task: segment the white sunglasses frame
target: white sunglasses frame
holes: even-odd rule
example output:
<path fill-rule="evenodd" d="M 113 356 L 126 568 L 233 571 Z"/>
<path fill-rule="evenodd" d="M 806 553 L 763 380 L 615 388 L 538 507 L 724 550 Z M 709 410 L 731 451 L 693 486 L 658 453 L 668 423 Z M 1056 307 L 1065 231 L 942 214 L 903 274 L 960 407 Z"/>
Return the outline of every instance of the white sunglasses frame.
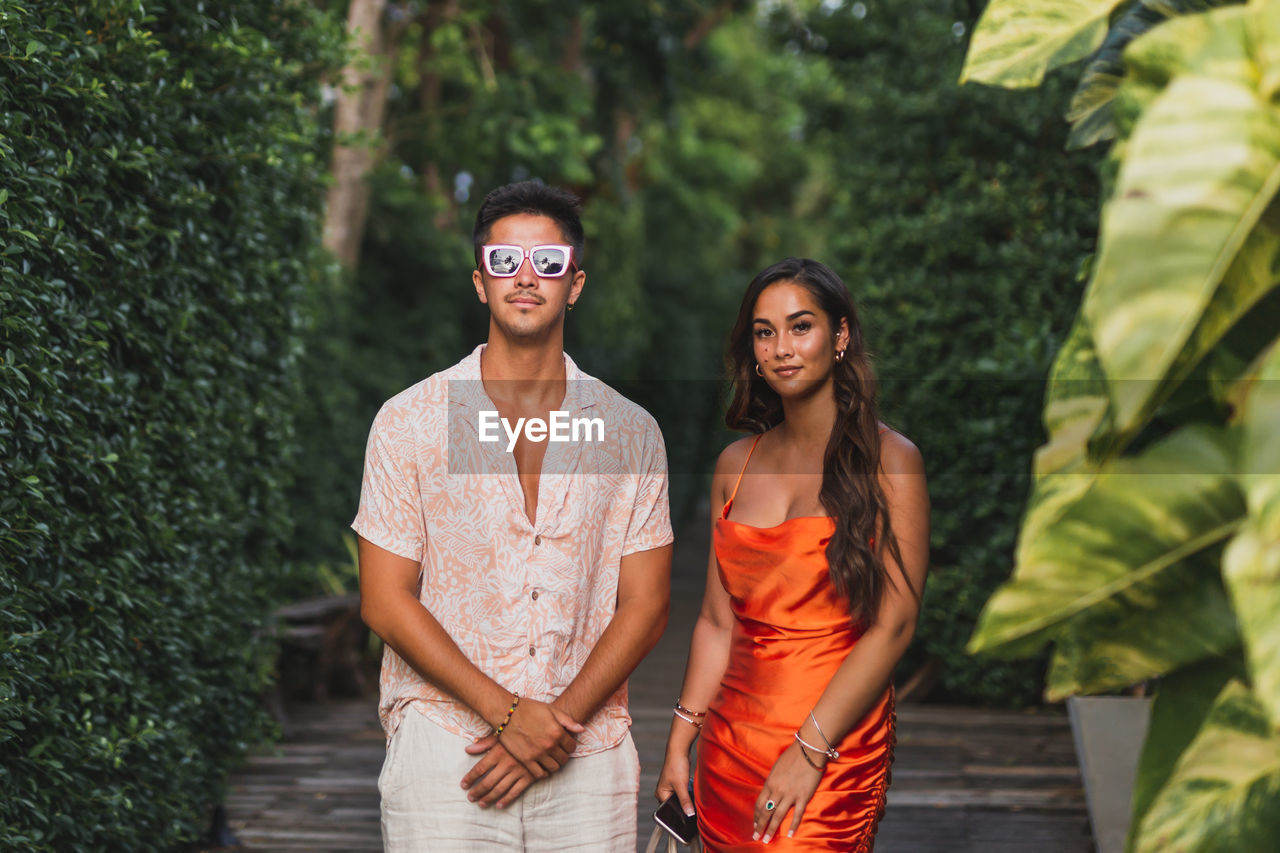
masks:
<path fill-rule="evenodd" d="M 496 278 L 512 278 L 517 276 L 525 261 L 529 262 L 534 271 L 540 278 L 557 279 L 564 277 L 574 267 L 573 258 L 573 247 L 566 244 L 541 244 L 531 247 L 527 250 L 520 246 L 513 244 L 482 244 L 481 249 L 481 266 L 492 276 Z M 532 267 L 534 252 L 544 249 L 558 249 L 564 251 L 566 257 L 563 271 L 555 275 L 545 275 L 537 271 L 536 267 Z M 503 274 L 495 272 L 490 265 L 490 252 L 495 249 L 509 249 L 523 256 L 512 272 Z"/>

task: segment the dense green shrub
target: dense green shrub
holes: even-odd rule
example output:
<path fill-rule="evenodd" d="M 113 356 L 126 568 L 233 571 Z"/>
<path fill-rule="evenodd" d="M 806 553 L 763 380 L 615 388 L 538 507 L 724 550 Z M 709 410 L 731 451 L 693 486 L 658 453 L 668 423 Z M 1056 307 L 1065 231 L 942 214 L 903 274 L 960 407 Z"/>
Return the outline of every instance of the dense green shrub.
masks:
<path fill-rule="evenodd" d="M 282 542 L 292 533 L 289 510 L 282 497 L 291 464 L 300 341 L 317 272 L 319 181 L 325 148 L 314 115 L 320 67 L 336 60 L 342 33 L 303 4 L 288 2 L 150 3 L 121 2 L 0 4 L 0 840 L 5 850 L 166 850 L 194 834 L 246 742 L 264 732 L 257 694 L 269 663 L 259 625 L 272 600 Z"/>

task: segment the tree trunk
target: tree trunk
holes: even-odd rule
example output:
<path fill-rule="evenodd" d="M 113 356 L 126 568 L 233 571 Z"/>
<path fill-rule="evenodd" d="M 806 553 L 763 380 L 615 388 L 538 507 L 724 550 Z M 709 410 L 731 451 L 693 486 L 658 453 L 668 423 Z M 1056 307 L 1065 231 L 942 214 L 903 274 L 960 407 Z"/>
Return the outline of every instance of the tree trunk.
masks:
<path fill-rule="evenodd" d="M 423 183 L 427 195 L 442 202 L 440 208 L 433 217 L 433 227 L 439 231 L 451 231 L 457 224 L 457 207 L 452 190 L 446 186 L 435 157 L 444 145 L 445 131 L 440 115 L 441 91 L 440 76 L 434 65 L 435 52 L 432 46 L 432 36 L 442 24 L 455 18 L 459 10 L 458 0 L 429 3 L 426 14 L 420 18 L 422 25 L 421 45 L 419 49 L 420 79 L 418 94 L 420 111 L 425 120 L 428 157 L 422 168 Z"/>
<path fill-rule="evenodd" d="M 387 0 L 351 0 L 347 29 L 365 54 L 354 59 L 343 70 L 335 108 L 335 144 L 332 159 L 333 183 L 327 191 L 323 243 L 348 270 L 355 270 L 368 210 L 370 191 L 366 179 L 378 153 L 377 136 L 382 126 L 391 78 L 390 38 L 384 27 Z"/>

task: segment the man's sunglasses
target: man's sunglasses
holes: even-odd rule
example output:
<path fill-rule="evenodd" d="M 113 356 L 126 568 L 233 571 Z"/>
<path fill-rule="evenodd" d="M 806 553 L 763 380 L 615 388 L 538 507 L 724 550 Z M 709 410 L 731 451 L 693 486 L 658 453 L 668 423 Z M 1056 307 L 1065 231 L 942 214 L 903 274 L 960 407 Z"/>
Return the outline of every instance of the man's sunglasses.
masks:
<path fill-rule="evenodd" d="M 565 274 L 571 266 L 572 246 L 551 244 L 535 246 L 526 251 L 522 246 L 498 244 L 482 245 L 481 253 L 483 265 L 490 275 L 501 278 L 514 277 L 527 257 L 536 275 L 546 278 L 557 278 Z"/>

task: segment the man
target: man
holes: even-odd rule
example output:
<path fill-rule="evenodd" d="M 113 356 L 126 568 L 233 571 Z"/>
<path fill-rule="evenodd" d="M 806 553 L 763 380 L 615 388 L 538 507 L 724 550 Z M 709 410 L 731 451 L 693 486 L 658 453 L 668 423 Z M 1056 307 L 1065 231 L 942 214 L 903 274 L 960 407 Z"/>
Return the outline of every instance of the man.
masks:
<path fill-rule="evenodd" d="M 488 341 L 460 363 L 413 386 L 385 403 L 370 431 L 359 512 L 352 526 L 359 535 L 362 617 L 385 642 L 379 709 L 389 745 L 380 780 L 384 847 L 389 851 L 557 850 L 634 851 L 639 768 L 626 705 L 626 678 L 666 628 L 671 544 L 664 445 L 656 424 L 646 412 L 579 370 L 562 349 L 565 314 L 583 292 L 583 229 L 575 196 L 533 181 L 494 189 L 480 206 L 473 233 L 477 264 L 472 284 L 490 313 Z"/>

